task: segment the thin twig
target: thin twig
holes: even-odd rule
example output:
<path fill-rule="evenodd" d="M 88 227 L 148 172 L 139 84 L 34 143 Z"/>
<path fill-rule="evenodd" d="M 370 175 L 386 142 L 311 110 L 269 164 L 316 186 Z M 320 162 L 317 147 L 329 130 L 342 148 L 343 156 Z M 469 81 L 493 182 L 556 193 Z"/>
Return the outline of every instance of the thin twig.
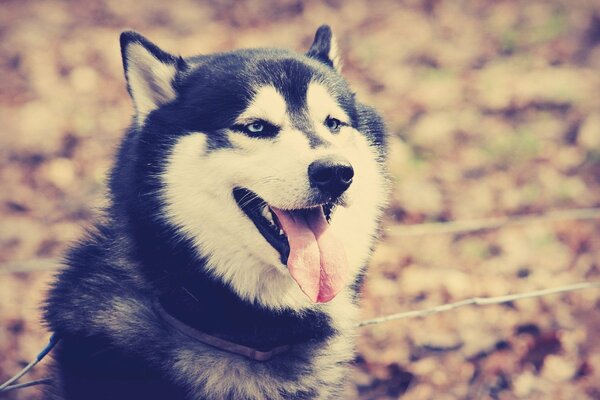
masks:
<path fill-rule="evenodd" d="M 492 297 L 477 297 L 463 300 L 430 308 L 399 313 L 362 321 L 355 327 L 363 327 L 401 319 L 426 317 L 430 315 L 450 311 L 462 307 L 472 305 L 482 305 L 501 304 L 524 299 L 533 298 L 573 291 L 594 288 L 600 288 L 600 281 L 594 282 L 585 282 L 554 288 L 546 289 L 523 293 Z M 37 364 L 53 347 L 59 341 L 58 336 L 53 335 L 48 344 L 38 355 L 34 361 L 27 365 L 24 369 L 0 386 L 0 393 L 11 390 L 20 389 L 32 386 L 52 383 L 51 379 L 47 378 L 35 380 L 19 384 L 13 384 Z"/>
<path fill-rule="evenodd" d="M 54 347 L 58 343 L 60 339 L 58 335 L 54 333 L 50 337 L 47 344 L 40 352 L 33 361 L 32 361 L 20 371 L 12 377 L 5 382 L 0 385 L 0 393 L 17 388 L 16 382 L 25 375 L 41 361 Z"/>
<path fill-rule="evenodd" d="M 53 270 L 57 268 L 61 265 L 59 259 L 47 258 L 38 258 L 34 259 L 19 261 L 15 261 L 3 263 L 0 264 L 0 273 L 14 273 L 29 272 L 46 271 Z"/>
<path fill-rule="evenodd" d="M 386 236 L 391 237 L 421 236 L 435 234 L 450 234 L 471 232 L 501 228 L 507 226 L 524 225 L 534 223 L 545 223 L 568 220 L 588 220 L 600 218 L 600 208 L 586 208 L 584 209 L 569 209 L 557 211 L 553 211 L 543 214 L 535 215 L 510 216 L 491 218 L 487 218 L 467 220 L 460 220 L 445 222 L 408 225 L 399 225 L 388 227 L 385 231 Z"/>
<path fill-rule="evenodd" d="M 385 229 L 385 235 L 392 238 L 397 237 L 420 236 L 438 234 L 447 234 L 471 232 L 501 228 L 506 226 L 523 225 L 534 223 L 543 223 L 570 220 L 583 220 L 600 219 L 600 208 L 586 208 L 584 209 L 570 209 L 550 212 L 545 214 L 537 215 L 510 216 L 504 217 L 451 221 L 447 222 L 392 226 Z M 46 258 L 0 263 L 0 273 L 11 273 L 45 271 L 58 268 L 61 263 L 56 259 Z"/>
<path fill-rule="evenodd" d="M 28 382 L 17 384 L 11 385 L 6 387 L 1 390 L 2 393 L 17 389 L 21 389 L 29 387 L 38 385 L 51 384 L 52 380 L 49 378 L 42 378 L 44 379 L 33 380 Z"/>
<path fill-rule="evenodd" d="M 22 377 L 25 375 L 34 367 L 40 362 L 38 361 L 40 360 L 36 359 L 32 361 L 27 365 L 18 373 L 12 377 L 7 381 L 0 385 L 0 392 L 6 391 L 12 384 L 16 382 Z"/>
<path fill-rule="evenodd" d="M 554 288 L 540 290 L 518 294 L 514 294 L 494 297 L 478 297 L 467 299 L 452 303 L 440 305 L 435 307 L 424 309 L 398 313 L 371 319 L 360 322 L 356 327 L 361 327 L 397 320 L 409 318 L 419 318 L 439 313 L 450 311 L 461 307 L 473 305 L 482 305 L 501 304 L 524 299 L 539 297 L 561 293 L 593 288 L 600 288 L 600 281 L 594 282 L 585 282 Z"/>

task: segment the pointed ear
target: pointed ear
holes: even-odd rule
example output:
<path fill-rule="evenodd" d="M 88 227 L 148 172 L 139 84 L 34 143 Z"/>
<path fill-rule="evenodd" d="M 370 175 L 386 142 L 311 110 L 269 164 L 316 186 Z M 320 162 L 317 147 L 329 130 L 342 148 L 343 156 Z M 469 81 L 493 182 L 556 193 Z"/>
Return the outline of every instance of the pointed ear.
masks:
<path fill-rule="evenodd" d="M 328 65 L 333 68 L 338 72 L 341 72 L 342 65 L 337 43 L 329 25 L 323 25 L 318 28 L 313 42 L 310 48 L 306 54 L 307 56 L 318 60 Z"/>
<path fill-rule="evenodd" d="M 178 71 L 182 69 L 185 63 L 182 59 L 165 52 L 137 32 L 125 31 L 120 36 L 121 51 L 128 91 L 133 101 L 136 111 L 137 122 L 141 124 L 149 113 L 163 104 L 175 99 L 176 95 L 173 83 Z"/>

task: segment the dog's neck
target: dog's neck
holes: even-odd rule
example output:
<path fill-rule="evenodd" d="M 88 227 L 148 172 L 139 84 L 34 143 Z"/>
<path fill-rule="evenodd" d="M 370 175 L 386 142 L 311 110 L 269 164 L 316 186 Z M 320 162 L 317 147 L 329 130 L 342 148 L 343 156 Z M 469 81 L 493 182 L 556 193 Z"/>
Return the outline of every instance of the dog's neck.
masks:
<path fill-rule="evenodd" d="M 230 289 L 205 273 L 195 271 L 194 273 L 184 273 L 179 276 L 170 272 L 165 275 L 159 297 L 161 305 L 171 315 L 186 325 L 201 332 L 262 351 L 269 351 L 278 347 L 309 341 L 324 340 L 334 333 L 329 317 L 321 312 L 304 310 L 301 314 L 291 310 L 277 312 L 242 300 Z M 205 267 L 199 264 L 198 269 Z"/>
<path fill-rule="evenodd" d="M 228 286 L 207 272 L 205 262 L 198 259 L 197 254 L 190 244 L 180 241 L 176 243 L 171 242 L 155 227 L 147 226 L 136 232 L 137 251 L 142 261 L 142 270 L 161 305 L 168 313 L 182 323 L 198 331 L 241 345 L 246 346 L 262 351 L 268 351 L 274 348 L 310 341 L 318 341 L 325 340 L 335 333 L 330 317 L 325 312 L 314 310 L 304 310 L 300 312 L 291 309 L 274 311 L 263 306 L 243 300 Z M 150 244 L 162 243 L 160 246 Z"/>
<path fill-rule="evenodd" d="M 284 345 L 271 348 L 267 350 L 258 349 L 226 340 L 218 336 L 214 336 L 195 329 L 188 325 L 182 322 L 165 310 L 160 301 L 156 301 L 153 308 L 156 313 L 161 317 L 162 321 L 181 333 L 186 336 L 207 345 L 226 352 L 239 355 L 252 360 L 259 361 L 267 361 L 278 355 L 287 351 L 292 347 L 289 345 Z"/>

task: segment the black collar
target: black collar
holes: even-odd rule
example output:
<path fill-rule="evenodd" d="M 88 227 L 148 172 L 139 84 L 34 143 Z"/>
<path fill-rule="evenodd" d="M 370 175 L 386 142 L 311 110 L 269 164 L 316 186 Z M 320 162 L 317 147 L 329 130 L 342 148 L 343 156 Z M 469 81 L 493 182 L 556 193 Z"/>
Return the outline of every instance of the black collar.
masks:
<path fill-rule="evenodd" d="M 206 333 L 193 328 L 174 317 L 165 310 L 157 300 L 154 306 L 157 313 L 166 323 L 178 331 L 187 336 L 218 349 L 231 353 L 240 355 L 256 361 L 267 361 L 271 359 L 275 356 L 284 352 L 290 349 L 290 345 L 284 345 L 275 347 L 267 351 L 263 351 L 258 349 L 246 346 L 226 340 L 217 336 L 210 335 Z"/>
<path fill-rule="evenodd" d="M 260 358 L 269 359 L 295 344 L 327 340 L 335 331 L 331 324 L 329 316 L 322 311 L 312 310 L 305 310 L 298 312 L 291 310 L 271 310 L 257 304 L 244 301 L 234 294 L 226 296 L 221 293 L 217 294 L 203 285 L 204 293 L 199 290 L 192 291 L 179 285 L 179 290 L 173 290 L 168 294 L 163 294 L 157 302 L 156 311 L 169 325 L 181 332 L 211 346 L 253 359 Z M 235 348 L 240 351 L 230 351 Z"/>

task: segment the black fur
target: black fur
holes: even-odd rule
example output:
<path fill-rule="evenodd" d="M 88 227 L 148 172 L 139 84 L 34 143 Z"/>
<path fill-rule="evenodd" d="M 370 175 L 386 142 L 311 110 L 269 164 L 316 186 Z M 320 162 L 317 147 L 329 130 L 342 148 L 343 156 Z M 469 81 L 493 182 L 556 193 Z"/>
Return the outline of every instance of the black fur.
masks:
<path fill-rule="evenodd" d="M 312 45 L 307 53 L 307 56 L 314 58 L 333 68 L 333 61 L 330 59 L 329 54 L 331 49 L 332 33 L 330 27 L 326 25 L 322 25 L 324 26 L 319 27 L 317 31 Z"/>
<path fill-rule="evenodd" d="M 206 261 L 198 256 L 191 243 L 180 236 L 162 217 L 163 204 L 156 194 L 162 185 L 158 178 L 163 171 L 169 151 L 178 138 L 191 132 L 204 132 L 208 137 L 209 148 L 215 150 L 231 146 L 223 132 L 247 105 L 257 83 L 271 83 L 278 87 L 290 105 L 290 111 L 309 136 L 311 131 L 303 114 L 307 84 L 316 77 L 336 93 L 340 104 L 352 119 L 351 123 L 383 148 L 384 131 L 381 119 L 373 110 L 356 102 L 346 83 L 323 56 L 329 50 L 327 42 L 332 37 L 329 28 L 320 28 L 313 45 L 306 56 L 279 49 L 256 49 L 193 57 L 185 59 L 167 54 L 137 33 L 125 32 L 121 36 L 124 69 L 127 73 L 129 67 L 125 49 L 133 43 L 140 43 L 161 62 L 175 66 L 177 74 L 173 83 L 177 97 L 151 112 L 142 126 L 134 124 L 127 133 L 119 150 L 109 183 L 110 205 L 102 222 L 98 223 L 94 231 L 71 250 L 50 292 L 45 309 L 45 319 L 50 329 L 63 338 L 53 353 L 55 361 L 55 384 L 46 394 L 48 399 L 186 399 L 188 387 L 166 372 L 166 366 L 173 357 L 172 349 L 181 345 L 171 328 L 157 319 L 152 307 L 152 301 L 159 301 L 169 313 L 194 328 L 242 344 L 265 350 L 285 344 L 323 343 L 336 333 L 327 315 L 318 311 L 300 313 L 290 310 L 275 313 L 259 305 L 242 300 L 230 288 L 207 273 L 204 267 Z M 310 356 L 310 351 L 291 350 L 268 364 L 284 380 L 294 380 L 303 370 L 299 361 Z M 314 398 L 316 391 L 289 394 L 289 398 Z M 135 315 L 132 320 L 122 320 L 122 315 Z"/>

